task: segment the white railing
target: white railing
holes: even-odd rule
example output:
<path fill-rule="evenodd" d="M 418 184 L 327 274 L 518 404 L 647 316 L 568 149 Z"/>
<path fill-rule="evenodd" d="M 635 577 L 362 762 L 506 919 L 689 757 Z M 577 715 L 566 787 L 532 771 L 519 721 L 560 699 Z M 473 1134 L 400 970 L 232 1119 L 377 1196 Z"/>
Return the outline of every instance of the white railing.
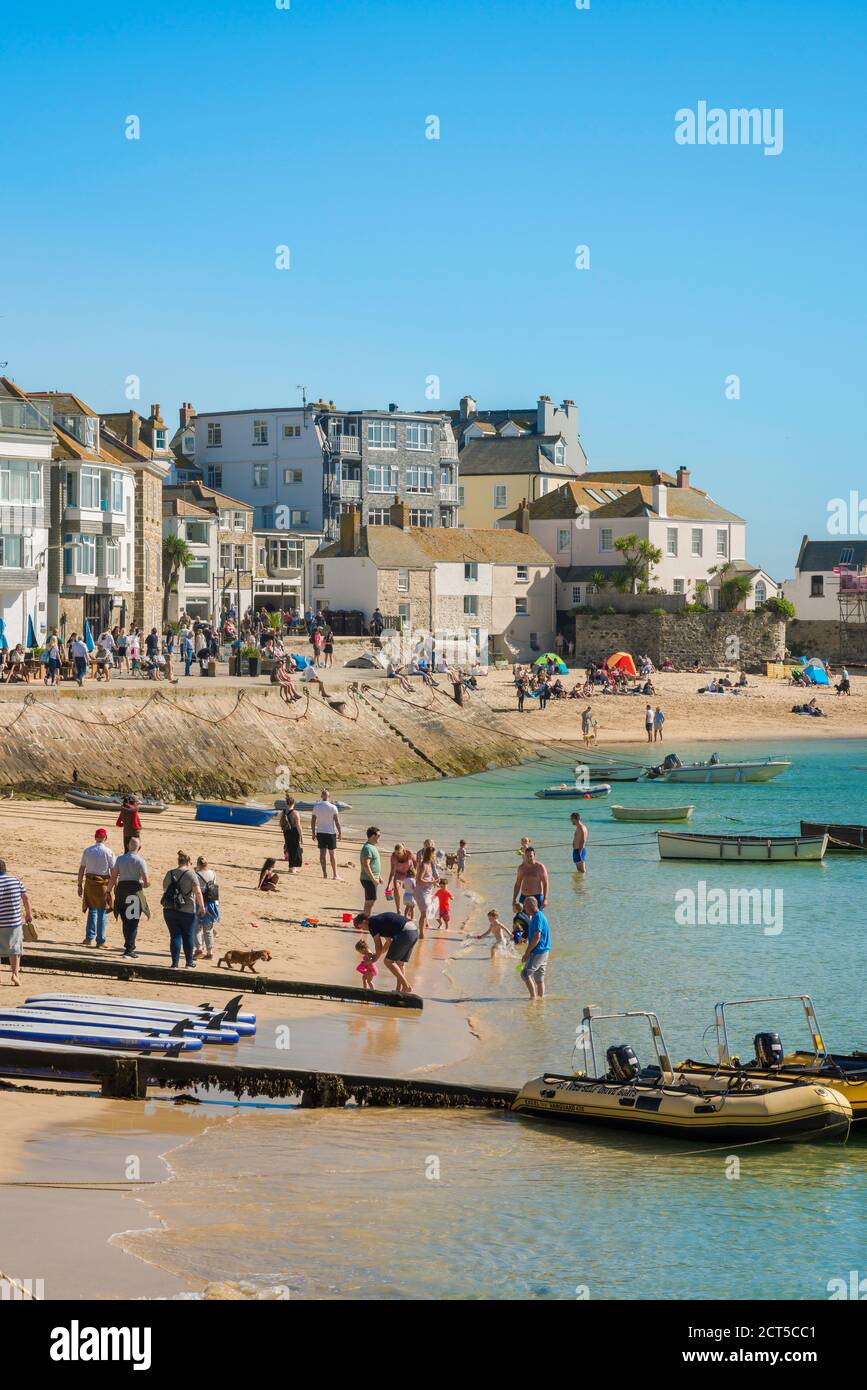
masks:
<path fill-rule="evenodd" d="M 458 450 L 457 443 L 453 441 L 441 441 L 440 448 L 440 457 L 445 460 L 457 461 L 458 457 Z"/>
<path fill-rule="evenodd" d="M 455 484 L 443 484 L 440 488 L 440 501 L 447 502 L 458 503 L 459 499 L 459 487 Z"/>
<path fill-rule="evenodd" d="M 341 499 L 352 500 L 361 500 L 361 482 L 358 480 L 341 480 L 340 485 L 340 495 Z"/>
<path fill-rule="evenodd" d="M 340 434 L 330 436 L 330 443 L 333 452 L 340 456 L 352 456 L 359 457 L 361 452 L 360 438 L 356 435 Z"/>

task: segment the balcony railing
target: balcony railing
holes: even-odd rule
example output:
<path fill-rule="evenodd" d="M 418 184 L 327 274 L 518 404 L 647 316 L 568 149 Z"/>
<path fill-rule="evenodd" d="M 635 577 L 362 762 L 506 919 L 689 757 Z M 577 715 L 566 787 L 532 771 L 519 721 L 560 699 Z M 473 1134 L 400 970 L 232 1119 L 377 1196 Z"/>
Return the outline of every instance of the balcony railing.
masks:
<path fill-rule="evenodd" d="M 440 446 L 440 457 L 445 460 L 457 461 L 458 457 L 458 450 L 457 443 L 453 441 L 441 441 Z"/>
<path fill-rule="evenodd" d="M 840 575 L 840 581 L 839 586 L 841 592 L 848 592 L 852 593 L 856 592 L 863 593 L 867 592 L 867 574 L 843 571 Z"/>
<path fill-rule="evenodd" d="M 352 480 L 344 479 L 340 481 L 340 496 L 342 500 L 361 500 L 361 484 L 360 480 Z"/>
<path fill-rule="evenodd" d="M 23 401 L 0 396 L 0 428 L 5 429 L 44 433 L 51 433 L 53 426 L 53 408 L 51 403 Z"/>
<path fill-rule="evenodd" d="M 443 502 L 458 503 L 459 499 L 459 487 L 455 484 L 443 484 L 440 488 L 440 500 Z"/>
<path fill-rule="evenodd" d="M 354 435 L 341 434 L 330 436 L 330 442 L 333 453 L 341 457 L 360 457 L 361 453 L 360 437 Z"/>

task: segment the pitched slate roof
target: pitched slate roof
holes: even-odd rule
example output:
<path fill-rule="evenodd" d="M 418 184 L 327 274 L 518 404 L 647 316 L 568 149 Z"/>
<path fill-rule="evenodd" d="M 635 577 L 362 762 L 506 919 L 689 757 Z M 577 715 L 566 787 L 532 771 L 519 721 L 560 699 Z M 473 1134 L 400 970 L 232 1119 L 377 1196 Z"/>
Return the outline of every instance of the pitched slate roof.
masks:
<path fill-rule="evenodd" d="M 502 564 L 538 564 L 551 568 L 551 558 L 538 541 L 530 535 L 513 530 L 493 528 L 479 529 L 378 526 L 360 527 L 359 556 L 371 559 L 378 568 L 430 569 L 442 562 L 462 563 L 467 562 Z M 339 541 L 316 551 L 316 558 L 353 558 L 350 552 L 343 550 Z"/>
<path fill-rule="evenodd" d="M 585 481 L 587 474 L 582 474 L 579 479 L 572 480 L 529 503 L 530 520 L 572 520 L 584 510 L 594 512 L 610 500 L 597 488 L 590 490 Z M 516 508 L 501 520 L 516 523 L 520 509 Z M 614 493 L 623 493 L 630 489 L 619 486 L 606 484 Z"/>
<path fill-rule="evenodd" d="M 88 416 L 97 417 L 97 413 L 88 407 L 76 396 L 72 393 L 60 391 L 27 391 L 27 397 L 48 400 L 53 404 L 56 413 L 75 414 L 83 414 Z"/>
<path fill-rule="evenodd" d="M 617 499 L 596 508 L 594 518 L 600 519 L 639 516 L 656 516 L 660 519 L 708 521 L 743 522 L 743 518 L 719 505 L 705 493 L 690 487 L 667 486 L 666 491 L 666 514 L 657 513 L 654 504 L 653 487 L 645 485 L 638 485 Z"/>
<path fill-rule="evenodd" d="M 861 567 L 867 565 L 867 540 L 851 539 L 844 537 L 832 540 L 814 541 L 805 536 L 802 542 L 795 568 L 801 571 L 832 572 L 838 565 L 845 564 Z M 843 553 L 852 556 L 845 561 L 840 559 Z"/>
<path fill-rule="evenodd" d="M 196 505 L 181 498 L 163 496 L 162 511 L 163 516 L 171 516 L 191 518 L 212 522 L 216 519 L 213 511 Z"/>
<path fill-rule="evenodd" d="M 616 565 L 602 564 L 590 564 L 586 565 L 559 567 L 556 568 L 556 575 L 559 581 L 566 583 L 588 582 L 592 580 L 593 575 L 600 572 L 606 576 L 621 573 L 621 568 Z"/>
<path fill-rule="evenodd" d="M 567 465 L 556 465 L 542 453 L 541 445 L 554 446 L 562 437 L 558 435 L 533 435 L 488 439 L 472 439 L 464 447 L 460 455 L 460 472 L 462 477 L 485 475 L 512 474 L 540 474 L 554 473 L 566 479 L 579 475 L 577 471 Z"/>
<path fill-rule="evenodd" d="M 197 480 L 191 480 L 183 484 L 173 484 L 165 487 L 165 493 L 169 496 L 187 497 L 191 494 L 196 503 L 208 510 L 241 510 L 254 512 L 253 506 L 215 490 L 205 486 Z"/>
<path fill-rule="evenodd" d="M 537 407 L 476 411 L 467 419 L 462 418 L 459 409 L 446 412 L 457 434 L 461 432 L 471 423 L 490 424 L 496 431 L 509 421 L 531 431 L 535 430 L 538 418 Z"/>

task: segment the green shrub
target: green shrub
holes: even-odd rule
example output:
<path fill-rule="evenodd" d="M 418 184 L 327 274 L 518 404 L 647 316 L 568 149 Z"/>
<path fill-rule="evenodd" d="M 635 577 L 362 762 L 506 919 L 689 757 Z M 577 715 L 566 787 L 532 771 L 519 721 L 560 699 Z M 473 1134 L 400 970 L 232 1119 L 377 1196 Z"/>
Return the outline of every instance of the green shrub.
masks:
<path fill-rule="evenodd" d="M 789 601 L 783 598 L 776 596 L 772 596 L 765 601 L 759 611 L 766 612 L 780 619 L 793 619 L 796 614 L 795 606 Z"/>
<path fill-rule="evenodd" d="M 601 610 L 603 614 L 608 615 L 616 615 L 617 611 L 615 607 L 609 605 Z"/>

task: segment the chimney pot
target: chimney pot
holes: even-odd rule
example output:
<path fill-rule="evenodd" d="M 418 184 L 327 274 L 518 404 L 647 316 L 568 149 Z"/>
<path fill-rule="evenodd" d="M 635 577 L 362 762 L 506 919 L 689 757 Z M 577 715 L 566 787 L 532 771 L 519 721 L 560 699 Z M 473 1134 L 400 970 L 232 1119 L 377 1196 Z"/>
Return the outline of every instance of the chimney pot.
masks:
<path fill-rule="evenodd" d="M 529 535 L 530 527 L 529 506 L 526 498 L 523 498 L 519 508 L 516 528 L 518 532 Z"/>
<path fill-rule="evenodd" d="M 690 486 L 690 472 L 686 467 L 682 466 L 677 469 L 677 486 L 680 488 L 685 488 Z"/>

